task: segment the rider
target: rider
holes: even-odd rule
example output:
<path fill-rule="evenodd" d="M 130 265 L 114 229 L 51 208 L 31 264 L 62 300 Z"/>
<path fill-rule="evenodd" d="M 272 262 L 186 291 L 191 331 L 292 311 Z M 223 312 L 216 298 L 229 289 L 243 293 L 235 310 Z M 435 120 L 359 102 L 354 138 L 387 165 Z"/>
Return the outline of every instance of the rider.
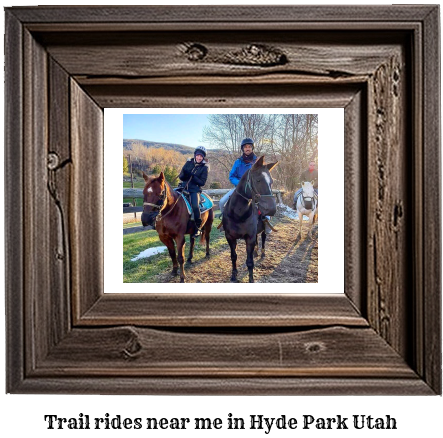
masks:
<path fill-rule="evenodd" d="M 232 168 L 229 174 L 229 179 L 234 186 L 237 186 L 241 178 L 246 171 L 250 169 L 257 159 L 256 155 L 253 153 L 254 147 L 254 141 L 250 138 L 244 138 L 241 143 L 242 156 L 237 159 L 234 163 Z M 223 210 L 226 203 L 232 194 L 235 190 L 235 187 L 232 189 L 221 198 L 219 202 L 220 216 L 223 214 Z"/>
<path fill-rule="evenodd" d="M 307 181 L 314 181 L 313 184 L 315 194 L 318 196 L 318 170 L 315 169 L 316 165 L 315 161 L 311 160 L 309 163 L 309 167 L 300 175 L 299 182 L 302 184 Z M 299 196 L 302 191 L 302 188 L 300 188 L 295 192 L 294 197 L 294 205 L 296 204 L 298 196 Z"/>
<path fill-rule="evenodd" d="M 179 185 L 190 193 L 191 206 L 193 211 L 195 224 L 193 237 L 198 237 L 201 233 L 201 229 L 200 231 L 202 221 L 199 206 L 201 189 L 207 182 L 209 168 L 205 159 L 206 155 L 206 148 L 203 146 L 198 146 L 194 152 L 194 158 L 189 158 L 183 167 L 179 175 L 179 179 L 183 182 Z"/>

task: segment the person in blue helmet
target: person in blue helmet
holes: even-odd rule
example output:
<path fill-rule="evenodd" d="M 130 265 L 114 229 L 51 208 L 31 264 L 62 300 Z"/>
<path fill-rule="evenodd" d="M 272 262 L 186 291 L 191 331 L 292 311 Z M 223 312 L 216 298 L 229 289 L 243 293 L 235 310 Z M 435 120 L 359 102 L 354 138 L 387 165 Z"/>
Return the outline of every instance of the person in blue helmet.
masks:
<path fill-rule="evenodd" d="M 183 167 L 179 175 L 179 179 L 182 181 L 179 186 L 189 192 L 194 218 L 195 225 L 193 237 L 198 237 L 201 233 L 201 227 L 202 221 L 199 207 L 200 197 L 200 193 L 202 192 L 202 188 L 206 183 L 208 176 L 208 172 L 209 168 L 205 159 L 206 155 L 206 148 L 203 146 L 198 146 L 194 152 L 194 158 L 189 158 Z"/>
<path fill-rule="evenodd" d="M 236 187 L 244 173 L 252 167 L 255 162 L 256 162 L 257 158 L 253 151 L 254 149 L 254 141 L 250 138 L 246 138 L 242 140 L 241 145 L 242 155 L 235 161 L 231 170 L 229 174 L 229 179 L 231 183 Z M 219 202 L 220 216 L 223 214 L 223 210 L 226 203 L 234 191 L 235 187 L 232 189 L 221 198 Z"/>
<path fill-rule="evenodd" d="M 249 138 L 244 138 L 241 143 L 242 155 L 235 161 L 231 170 L 229 174 L 229 179 L 231 183 L 236 187 L 240 181 L 241 177 L 251 168 L 256 161 L 257 157 L 254 153 L 254 143 L 253 139 Z M 220 199 L 219 204 L 220 214 L 219 216 L 221 217 L 223 213 L 224 207 L 236 188 L 234 187 Z M 266 232 L 268 235 L 271 231 L 269 227 L 266 227 Z M 223 231 L 223 227 L 221 227 L 219 231 Z"/>

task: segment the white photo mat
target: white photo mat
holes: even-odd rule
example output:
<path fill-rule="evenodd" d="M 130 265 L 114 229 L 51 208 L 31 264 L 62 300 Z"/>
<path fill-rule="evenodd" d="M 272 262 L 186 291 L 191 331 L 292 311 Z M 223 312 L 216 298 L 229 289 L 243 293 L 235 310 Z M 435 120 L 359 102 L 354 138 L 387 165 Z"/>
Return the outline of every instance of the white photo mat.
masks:
<path fill-rule="evenodd" d="M 273 293 L 344 293 L 344 113 L 344 108 L 280 108 L 276 109 L 264 108 L 168 108 L 136 108 L 104 109 L 104 293 Z M 188 114 L 239 114 L 243 113 L 288 114 L 318 114 L 318 145 L 319 193 L 321 200 L 319 207 L 318 246 L 318 283 L 211 283 L 210 290 L 206 283 L 191 283 L 192 279 L 188 278 L 189 283 L 179 284 L 175 283 L 165 284 L 160 288 L 153 283 L 123 283 L 122 192 L 123 114 Z M 156 141 L 155 137 L 140 140 Z M 227 280 L 231 276 L 228 271 Z M 239 260 L 240 266 L 244 262 Z M 198 145 L 186 145 L 193 147 Z"/>

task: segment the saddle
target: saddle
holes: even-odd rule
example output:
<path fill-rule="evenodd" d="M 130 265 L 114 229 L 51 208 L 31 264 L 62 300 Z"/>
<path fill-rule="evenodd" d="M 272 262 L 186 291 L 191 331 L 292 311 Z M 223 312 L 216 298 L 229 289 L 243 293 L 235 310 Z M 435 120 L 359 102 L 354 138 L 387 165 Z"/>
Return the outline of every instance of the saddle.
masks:
<path fill-rule="evenodd" d="M 199 207 L 200 213 L 204 213 L 212 208 L 214 204 L 212 199 L 207 194 L 202 192 L 201 194 L 200 192 L 200 200 Z M 188 212 L 191 216 L 191 218 L 193 217 L 193 213 L 190 198 L 190 194 L 186 190 L 180 189 L 179 190 L 175 189 L 174 190 L 176 191 L 181 195 L 184 200 L 187 207 Z"/>

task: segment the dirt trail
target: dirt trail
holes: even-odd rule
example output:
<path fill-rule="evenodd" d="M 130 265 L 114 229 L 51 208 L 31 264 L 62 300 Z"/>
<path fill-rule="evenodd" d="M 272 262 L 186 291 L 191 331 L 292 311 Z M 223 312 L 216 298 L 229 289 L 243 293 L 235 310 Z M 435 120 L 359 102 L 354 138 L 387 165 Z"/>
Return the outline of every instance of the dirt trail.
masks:
<path fill-rule="evenodd" d="M 278 283 L 314 283 L 318 281 L 318 260 L 317 223 L 314 228 L 313 233 L 314 240 L 307 236 L 308 227 L 305 221 L 303 228 L 303 238 L 298 237 L 298 221 L 285 217 L 280 217 L 275 227 L 279 231 L 269 234 L 266 243 L 266 256 L 261 258 L 259 249 L 259 256 L 255 258 L 254 276 L 255 282 Z M 210 259 L 205 259 L 186 266 L 185 270 L 187 277 L 186 282 L 193 283 L 222 283 L 230 281 L 232 267 L 229 247 L 226 241 L 226 245 L 221 249 L 212 252 Z M 237 265 L 239 282 L 248 282 L 248 271 L 246 265 L 246 247 L 244 241 L 238 241 L 237 249 L 238 259 Z M 169 273 L 156 275 L 155 282 L 179 282 L 179 277 L 174 277 Z M 261 245 L 261 238 L 259 238 L 259 248 Z"/>

